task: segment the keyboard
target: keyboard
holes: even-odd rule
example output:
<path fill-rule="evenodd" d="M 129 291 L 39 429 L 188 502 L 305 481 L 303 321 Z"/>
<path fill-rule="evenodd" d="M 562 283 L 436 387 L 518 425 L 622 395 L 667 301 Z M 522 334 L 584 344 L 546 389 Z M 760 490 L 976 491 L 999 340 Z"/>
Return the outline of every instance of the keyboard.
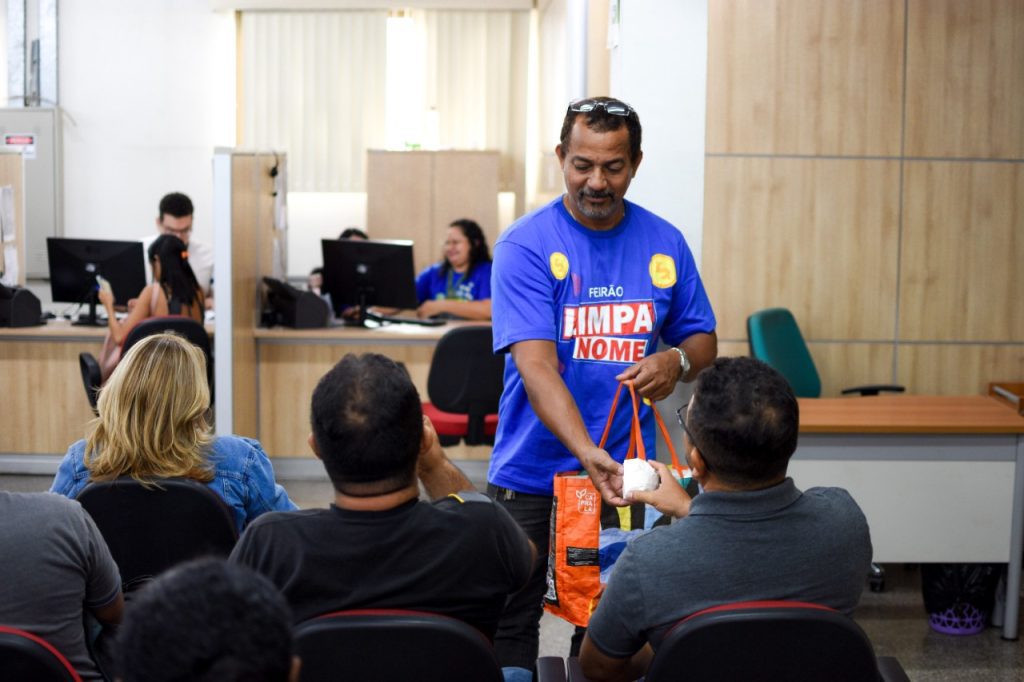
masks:
<path fill-rule="evenodd" d="M 447 320 L 428 318 L 424 319 L 413 316 L 404 316 L 378 315 L 371 313 L 367 313 L 367 319 L 374 320 L 383 323 L 420 325 L 420 326 L 435 327 L 446 325 Z"/>

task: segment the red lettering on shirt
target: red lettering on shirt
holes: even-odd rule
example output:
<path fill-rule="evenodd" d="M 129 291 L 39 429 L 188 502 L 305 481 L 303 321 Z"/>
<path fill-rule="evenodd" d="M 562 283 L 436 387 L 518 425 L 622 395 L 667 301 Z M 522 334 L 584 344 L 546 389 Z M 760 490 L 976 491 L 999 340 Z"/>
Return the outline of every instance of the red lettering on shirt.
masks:
<path fill-rule="evenodd" d="M 574 338 L 597 336 L 629 336 L 650 334 L 654 328 L 653 302 L 649 301 L 639 302 L 612 302 L 575 306 L 564 306 L 563 311 L 562 330 L 561 334 L 563 341 Z"/>
<path fill-rule="evenodd" d="M 576 337 L 573 351 L 573 359 L 624 363 L 633 364 L 639 361 L 646 355 L 647 340 L 626 338 L 592 336 L 590 337 Z"/>

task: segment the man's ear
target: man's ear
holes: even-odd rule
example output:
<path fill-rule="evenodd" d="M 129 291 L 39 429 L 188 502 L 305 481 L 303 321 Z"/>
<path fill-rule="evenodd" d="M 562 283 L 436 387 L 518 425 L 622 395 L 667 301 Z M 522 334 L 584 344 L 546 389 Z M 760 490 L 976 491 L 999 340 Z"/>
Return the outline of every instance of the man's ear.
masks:
<path fill-rule="evenodd" d="M 694 478 L 702 479 L 706 473 L 707 469 L 706 463 L 701 452 L 691 443 L 690 448 L 687 452 L 686 458 Z"/>
<path fill-rule="evenodd" d="M 558 158 L 559 164 L 564 164 L 565 159 L 565 155 L 561 143 L 556 145 L 555 150 L 556 157 Z"/>
<path fill-rule="evenodd" d="M 632 169 L 632 177 L 635 177 L 643 157 L 643 153 L 641 149 L 638 153 L 636 160 L 632 164 L 633 168 Z"/>
<path fill-rule="evenodd" d="M 317 459 L 322 459 L 321 455 L 320 455 L 316 441 L 312 432 L 310 432 L 307 439 L 307 443 L 309 447 Z"/>

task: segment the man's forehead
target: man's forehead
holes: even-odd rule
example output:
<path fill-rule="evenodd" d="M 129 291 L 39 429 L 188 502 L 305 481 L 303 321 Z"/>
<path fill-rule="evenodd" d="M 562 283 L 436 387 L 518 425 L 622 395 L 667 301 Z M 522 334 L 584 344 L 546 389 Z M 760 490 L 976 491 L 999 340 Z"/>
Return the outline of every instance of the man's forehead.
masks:
<path fill-rule="evenodd" d="M 579 117 L 569 135 L 567 154 L 571 157 L 606 162 L 618 159 L 628 160 L 630 155 L 629 134 L 628 130 L 624 125 L 615 130 L 603 131 L 596 131 L 586 126 L 585 119 Z"/>

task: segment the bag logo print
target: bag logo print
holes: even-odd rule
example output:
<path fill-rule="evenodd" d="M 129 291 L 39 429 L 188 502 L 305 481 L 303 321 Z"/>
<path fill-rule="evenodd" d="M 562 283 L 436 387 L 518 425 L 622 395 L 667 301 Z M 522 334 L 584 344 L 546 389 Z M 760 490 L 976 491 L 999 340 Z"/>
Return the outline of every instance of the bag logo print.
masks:
<path fill-rule="evenodd" d="M 577 490 L 576 493 L 579 513 L 586 514 L 597 514 L 597 496 L 595 491 L 589 490 Z"/>

